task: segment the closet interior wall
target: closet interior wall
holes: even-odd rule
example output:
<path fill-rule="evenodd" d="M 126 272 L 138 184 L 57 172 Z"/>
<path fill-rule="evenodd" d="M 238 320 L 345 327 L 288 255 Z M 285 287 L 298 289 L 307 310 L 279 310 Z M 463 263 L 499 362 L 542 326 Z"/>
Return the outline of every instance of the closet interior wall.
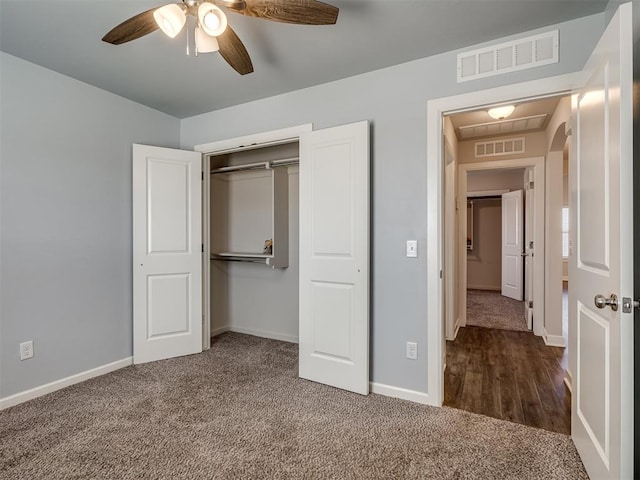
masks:
<path fill-rule="evenodd" d="M 265 240 L 274 239 L 274 254 L 283 244 L 273 232 L 274 215 L 288 223 L 288 259 L 285 259 L 286 268 L 273 268 L 260 258 L 210 259 L 210 283 L 211 337 L 226 331 L 232 331 L 293 342 L 298 342 L 299 290 L 298 246 L 299 188 L 298 164 L 274 167 L 274 171 L 264 168 L 260 168 L 221 174 L 210 174 L 210 246 L 212 254 L 229 251 L 262 254 Z M 299 158 L 299 145 L 294 143 L 258 148 L 210 157 L 210 170 L 214 171 L 219 168 Z M 272 194 L 273 184 L 286 191 Z M 288 200 L 282 198 L 288 194 Z"/>

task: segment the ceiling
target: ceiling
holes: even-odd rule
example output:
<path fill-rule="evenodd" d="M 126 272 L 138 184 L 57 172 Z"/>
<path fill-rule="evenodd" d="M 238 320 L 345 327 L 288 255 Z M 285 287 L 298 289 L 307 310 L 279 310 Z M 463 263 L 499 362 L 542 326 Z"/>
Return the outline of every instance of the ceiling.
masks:
<path fill-rule="evenodd" d="M 547 126 L 561 98 L 560 96 L 526 102 L 516 103 L 514 112 L 505 120 L 498 121 L 489 116 L 488 109 L 483 109 L 453 114 L 449 117 L 455 129 L 457 138 L 460 141 L 526 132 L 543 131 Z M 492 131 L 492 127 L 496 127 L 496 131 Z"/>
<path fill-rule="evenodd" d="M 165 0 L 0 0 L 0 50 L 93 85 L 174 116 L 182 118 L 339 79 L 491 40 L 505 36 L 604 11 L 608 0 L 324 0 L 340 8 L 337 24 L 332 26 L 303 26 L 277 23 L 230 13 L 229 22 L 247 47 L 253 61 L 255 72 L 241 77 L 228 66 L 218 53 L 195 56 L 186 56 L 186 37 L 184 31 L 175 39 L 170 39 L 158 31 L 127 44 L 114 46 L 101 41 L 102 36 L 114 26 L 142 11 L 169 3 Z"/>

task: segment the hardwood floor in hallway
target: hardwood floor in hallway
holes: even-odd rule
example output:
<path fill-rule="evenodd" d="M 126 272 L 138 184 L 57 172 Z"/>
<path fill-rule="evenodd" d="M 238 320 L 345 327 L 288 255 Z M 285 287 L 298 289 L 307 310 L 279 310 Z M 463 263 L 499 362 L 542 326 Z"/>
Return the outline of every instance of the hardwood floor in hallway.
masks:
<path fill-rule="evenodd" d="M 529 332 L 502 330 L 471 326 L 461 327 L 455 341 L 447 341 L 447 363 L 445 373 L 445 396 L 444 405 L 472 412 L 565 434 L 570 434 L 571 409 L 571 395 L 564 382 L 566 363 L 565 348 L 547 347 L 541 338 Z"/>

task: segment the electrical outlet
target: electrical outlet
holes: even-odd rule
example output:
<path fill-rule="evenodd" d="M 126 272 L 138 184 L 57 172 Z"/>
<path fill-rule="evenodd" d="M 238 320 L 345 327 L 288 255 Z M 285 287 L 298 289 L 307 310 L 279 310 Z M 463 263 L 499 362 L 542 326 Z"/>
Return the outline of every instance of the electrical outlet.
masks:
<path fill-rule="evenodd" d="M 417 343 L 413 342 L 407 342 L 406 347 L 406 358 L 416 360 L 417 358 Z"/>
<path fill-rule="evenodd" d="M 33 341 L 28 341 L 20 344 L 20 360 L 25 360 L 34 357 Z"/>

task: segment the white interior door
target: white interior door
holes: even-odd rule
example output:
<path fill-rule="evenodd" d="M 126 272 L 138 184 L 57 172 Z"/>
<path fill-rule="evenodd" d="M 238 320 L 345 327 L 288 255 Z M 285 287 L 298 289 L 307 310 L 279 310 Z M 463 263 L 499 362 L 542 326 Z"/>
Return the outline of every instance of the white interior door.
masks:
<path fill-rule="evenodd" d="M 369 388 L 369 131 L 368 121 L 307 133 L 300 136 L 300 218 L 299 377 L 363 394 L 368 394 Z"/>
<path fill-rule="evenodd" d="M 133 308 L 134 364 L 202 352 L 202 280 L 201 247 L 201 153 L 184 151 L 141 145 L 133 145 Z"/>
<path fill-rule="evenodd" d="M 515 191 L 502 194 L 502 295 L 521 301 L 523 298 L 523 260 L 522 253 L 524 252 L 523 245 L 524 238 L 523 227 L 523 190 L 517 190 Z"/>
<path fill-rule="evenodd" d="M 633 291 L 632 278 L 633 241 L 632 234 L 632 26 L 631 3 L 621 6 L 611 21 L 585 67 L 586 86 L 573 98 L 573 147 L 570 151 L 571 190 L 570 231 L 573 246 L 570 256 L 569 308 L 571 344 L 574 358 L 574 384 L 572 402 L 572 436 L 590 478 L 605 479 L 633 478 L 633 313 L 622 313 L 621 296 L 631 297 Z M 594 300 L 598 294 L 609 300 L 612 294 L 620 299 L 614 305 L 597 308 Z"/>

